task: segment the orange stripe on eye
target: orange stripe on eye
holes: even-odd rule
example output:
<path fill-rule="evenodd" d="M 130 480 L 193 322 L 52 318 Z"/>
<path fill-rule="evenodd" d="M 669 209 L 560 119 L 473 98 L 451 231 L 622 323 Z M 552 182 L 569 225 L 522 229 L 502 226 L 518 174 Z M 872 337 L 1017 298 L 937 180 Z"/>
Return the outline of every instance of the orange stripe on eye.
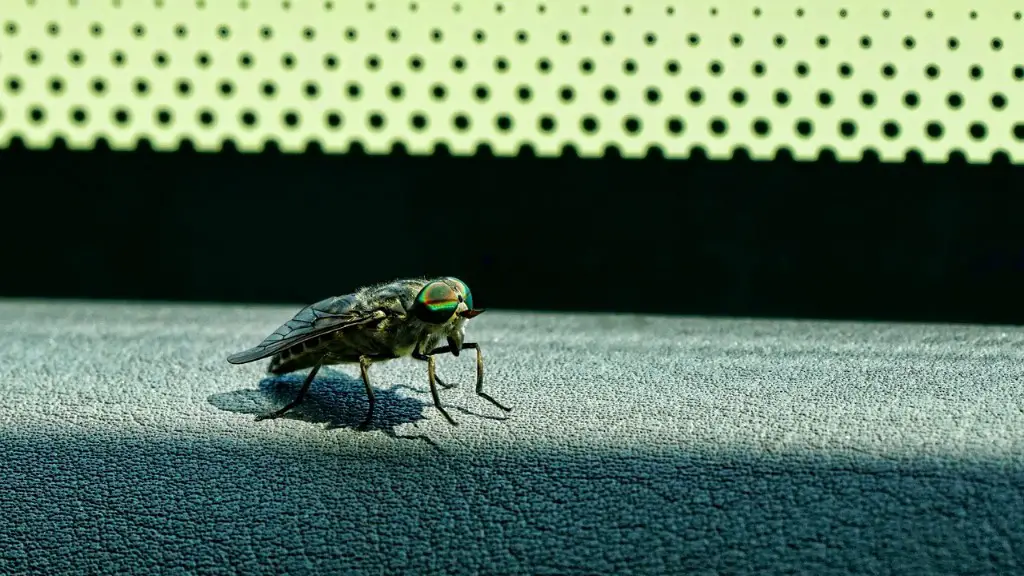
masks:
<path fill-rule="evenodd" d="M 434 281 L 423 288 L 416 299 L 417 317 L 426 322 L 439 324 L 447 321 L 459 306 L 458 295 L 452 287 L 441 281 Z"/>

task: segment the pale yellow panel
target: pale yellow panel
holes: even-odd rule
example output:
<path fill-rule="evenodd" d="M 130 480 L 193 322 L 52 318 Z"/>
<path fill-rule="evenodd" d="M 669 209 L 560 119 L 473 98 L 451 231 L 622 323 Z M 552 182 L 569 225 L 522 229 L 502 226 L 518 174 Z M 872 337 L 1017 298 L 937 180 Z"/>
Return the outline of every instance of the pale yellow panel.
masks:
<path fill-rule="evenodd" d="M 271 140 L 287 151 L 299 151 L 313 140 L 329 151 L 345 151 L 356 141 L 371 152 L 386 152 L 399 141 L 412 153 L 430 153 L 439 142 L 458 154 L 469 154 L 486 142 L 497 154 L 513 154 L 526 144 L 542 155 L 558 155 L 569 145 L 585 156 L 600 156 L 609 145 L 634 158 L 656 147 L 669 157 L 685 157 L 697 146 L 719 159 L 742 147 L 756 158 L 770 158 L 782 147 L 807 160 L 828 149 L 843 159 L 858 159 L 867 148 L 894 162 L 916 149 L 929 161 L 944 161 L 955 149 L 982 163 L 1001 150 L 1017 163 L 1024 159 L 1024 24 L 1021 3 L 1003 0 L 940 2 L 677 1 L 511 2 L 428 0 L 325 1 L 321 0 L 0 0 L 0 145 L 17 136 L 33 147 L 46 147 L 59 135 L 75 148 L 90 148 L 100 136 L 117 149 L 131 149 L 143 137 L 160 149 L 175 149 L 185 137 L 201 150 L 218 150 L 227 139 L 243 150 L 258 150 Z"/>

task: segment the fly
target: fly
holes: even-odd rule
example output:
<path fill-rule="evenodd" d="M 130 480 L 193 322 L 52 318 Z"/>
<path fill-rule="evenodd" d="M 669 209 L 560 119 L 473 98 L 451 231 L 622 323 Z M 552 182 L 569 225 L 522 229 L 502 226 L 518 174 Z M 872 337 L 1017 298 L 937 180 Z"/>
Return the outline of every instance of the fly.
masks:
<path fill-rule="evenodd" d="M 226 359 L 233 364 L 243 364 L 270 357 L 268 372 L 277 375 L 312 368 L 295 398 L 281 409 L 256 416 L 256 421 L 280 417 L 303 401 L 316 374 L 323 365 L 358 363 L 370 406 L 361 428 L 372 420 L 376 400 L 367 372 L 371 364 L 408 356 L 426 363 L 431 394 L 436 408 L 452 426 L 458 424 L 441 405 L 437 384 L 447 389 L 455 387 L 445 383 L 436 373 L 434 355 L 446 353 L 459 356 L 461 350 L 471 349 L 476 351 L 476 394 L 507 413 L 511 411 L 483 391 L 483 360 L 479 343 L 464 341 L 467 321 L 485 311 L 474 307 L 470 288 L 455 277 L 402 279 L 363 287 L 352 293 L 327 298 L 304 308 L 255 347 L 231 355 Z"/>

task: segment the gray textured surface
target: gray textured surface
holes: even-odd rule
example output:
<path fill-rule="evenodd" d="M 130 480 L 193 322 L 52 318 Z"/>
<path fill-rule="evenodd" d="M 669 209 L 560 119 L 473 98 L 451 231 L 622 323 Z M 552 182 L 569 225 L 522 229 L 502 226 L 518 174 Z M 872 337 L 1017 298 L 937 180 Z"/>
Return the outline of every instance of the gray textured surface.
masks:
<path fill-rule="evenodd" d="M 405 359 L 372 368 L 379 399 L 375 430 L 356 431 L 366 403 L 355 369 L 326 370 L 313 387 L 310 399 L 288 419 L 255 423 L 253 414 L 288 397 L 302 375 L 271 384 L 260 365 L 230 366 L 224 356 L 257 342 L 298 309 L 7 302 L 0 304 L 0 475 L 4 489 L 0 545 L 0 574 L 114 573 L 126 568 L 153 573 L 371 573 L 589 573 L 741 572 L 1010 574 L 1024 572 L 1024 329 L 488 313 L 471 322 L 467 333 L 484 347 L 489 392 L 515 408 L 509 419 L 472 393 L 473 357 L 441 359 L 438 371 L 461 386 L 442 395 L 460 427 L 451 428 L 429 404 L 424 364 Z"/>

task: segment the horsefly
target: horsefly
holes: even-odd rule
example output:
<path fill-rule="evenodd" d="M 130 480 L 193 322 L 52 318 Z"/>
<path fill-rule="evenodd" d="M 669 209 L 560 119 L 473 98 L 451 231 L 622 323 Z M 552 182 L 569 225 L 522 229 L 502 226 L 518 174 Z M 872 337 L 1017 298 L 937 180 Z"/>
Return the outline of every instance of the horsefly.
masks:
<path fill-rule="evenodd" d="M 476 350 L 476 394 L 507 413 L 511 411 L 483 391 L 483 359 L 478 343 L 464 341 L 466 321 L 482 313 L 485 309 L 475 309 L 469 287 L 456 277 L 403 279 L 363 287 L 352 293 L 327 298 L 304 308 L 257 346 L 227 357 L 231 364 L 242 364 L 270 357 L 268 372 L 277 375 L 312 368 L 294 399 L 282 408 L 256 417 L 256 421 L 280 417 L 303 401 L 316 374 L 323 365 L 358 363 L 370 406 L 361 427 L 368 425 L 373 416 L 375 396 L 367 375 L 371 364 L 408 356 L 427 363 L 428 381 L 435 406 L 451 425 L 458 425 L 441 405 L 437 387 L 452 388 L 436 375 L 434 355 L 450 352 L 455 357 L 464 349 Z"/>

